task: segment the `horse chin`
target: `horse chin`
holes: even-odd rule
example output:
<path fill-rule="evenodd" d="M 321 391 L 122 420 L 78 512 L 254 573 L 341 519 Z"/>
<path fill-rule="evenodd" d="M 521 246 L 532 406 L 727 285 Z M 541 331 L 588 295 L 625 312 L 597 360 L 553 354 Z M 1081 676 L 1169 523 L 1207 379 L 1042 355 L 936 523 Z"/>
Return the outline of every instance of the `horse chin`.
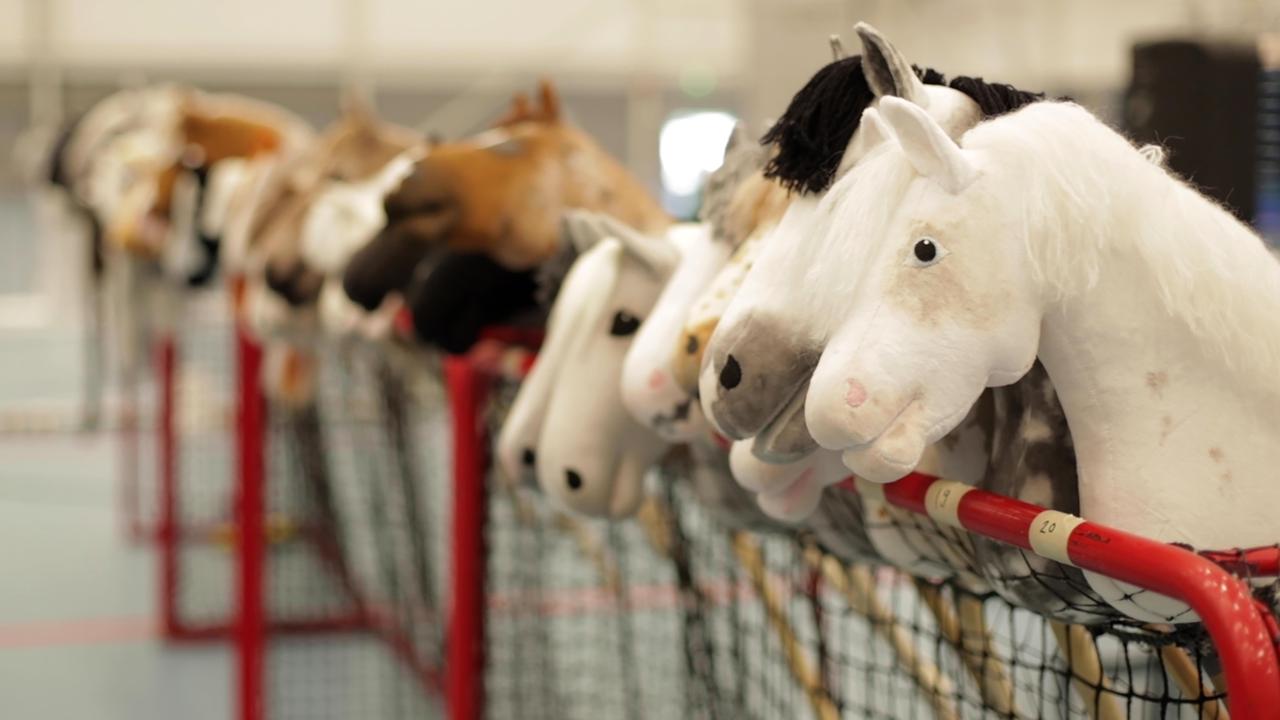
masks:
<path fill-rule="evenodd" d="M 807 380 L 779 415 L 755 437 L 753 444 L 753 453 L 758 457 L 769 462 L 779 463 L 792 462 L 809 456 L 819 447 L 810 434 L 804 418 L 804 409 L 808 386 Z"/>
<path fill-rule="evenodd" d="M 923 433 L 905 423 L 899 422 L 890 427 L 887 431 L 868 444 L 845 450 L 842 455 L 843 464 L 857 476 L 875 483 L 886 483 L 894 481 L 912 472 L 920 463 L 928 443 Z"/>
<path fill-rule="evenodd" d="M 816 477 L 814 469 L 810 468 L 793 479 L 781 489 L 776 492 L 761 493 L 757 499 L 760 508 L 772 518 L 789 523 L 798 523 L 807 519 L 816 511 L 824 489 Z"/>

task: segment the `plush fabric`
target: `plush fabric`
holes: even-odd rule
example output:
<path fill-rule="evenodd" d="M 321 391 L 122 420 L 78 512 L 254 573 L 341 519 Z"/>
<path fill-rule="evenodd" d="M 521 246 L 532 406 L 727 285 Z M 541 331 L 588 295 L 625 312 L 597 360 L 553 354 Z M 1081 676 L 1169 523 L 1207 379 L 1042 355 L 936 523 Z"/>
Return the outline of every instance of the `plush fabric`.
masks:
<path fill-rule="evenodd" d="M 479 338 L 484 329 L 500 323 L 509 323 L 521 318 L 537 320 L 540 315 L 539 306 L 535 299 L 536 281 L 534 271 L 511 271 L 500 265 L 486 255 L 478 253 L 459 253 L 446 251 L 434 262 L 421 264 L 417 277 L 410 281 L 405 298 L 412 317 L 416 339 L 451 353 L 465 353 Z"/>
<path fill-rule="evenodd" d="M 910 463 L 903 449 L 926 445 L 947 433 L 985 387 L 1019 380 L 1038 354 L 1054 383 L 1071 426 L 1079 462 L 1081 514 L 1087 518 L 1156 539 L 1207 549 L 1253 546 L 1275 542 L 1270 510 L 1280 498 L 1280 488 L 1265 478 L 1280 459 L 1280 450 L 1258 430 L 1280 421 L 1273 377 L 1280 339 L 1273 317 L 1280 306 L 1280 268 L 1257 236 L 1214 203 L 1179 181 L 1086 111 L 1069 103 L 1039 102 L 976 127 L 959 144 L 915 105 L 885 100 L 880 111 L 897 144 L 874 161 L 907 171 L 908 182 L 892 187 L 851 184 L 833 189 L 834 218 L 820 246 L 841 241 L 844 260 L 863 266 L 862 282 L 844 295 L 848 310 L 812 378 L 807 406 L 809 426 L 823 446 L 845 450 L 846 463 L 861 476 L 889 481 Z M 1179 623 L 1193 618 L 1187 608 L 1147 592 L 1130 597 L 1116 583 L 1090 576 L 1095 591 L 1132 618 Z M 905 259 L 920 238 L 905 228 L 927 228 L 947 253 L 935 262 L 916 265 Z M 892 219 L 865 211 L 871 205 L 895 207 Z M 853 387 L 865 389 L 865 402 L 851 403 Z"/>
<path fill-rule="evenodd" d="M 700 388 L 705 409 L 714 414 L 718 427 L 743 440 L 735 445 L 735 458 L 741 466 L 748 460 L 774 460 L 786 467 L 820 454 L 830 464 L 840 459 L 829 451 L 813 453 L 805 406 L 809 376 L 819 359 L 827 332 L 821 323 L 841 315 L 834 299 L 829 309 L 810 301 L 833 288 L 813 285 L 815 279 L 850 267 L 807 246 L 808 236 L 827 222 L 829 213 L 817 197 L 796 198 L 776 226 L 759 237 L 741 289 L 728 294 L 727 307 L 714 309 L 703 323 L 716 329 L 709 354 L 715 355 L 715 343 L 727 344 L 734 351 L 708 357 Z M 858 503 L 864 514 L 849 536 L 861 535 L 876 555 L 913 573 L 934 576 L 955 576 L 974 590 L 986 587 L 973 562 L 972 548 L 945 529 L 920 524 L 905 513 L 873 499 Z M 882 95 L 904 95 L 926 105 L 957 134 L 979 120 L 978 105 L 958 90 L 922 83 L 875 30 L 860 26 L 859 34 L 871 59 L 865 64 L 877 74 L 867 84 Z M 987 468 L 986 435 L 978 429 L 948 446 L 931 448 L 919 458 L 919 468 L 961 481 L 976 482 Z M 818 506 L 826 486 L 848 473 L 832 470 L 821 479 L 789 477 L 779 485 L 761 484 L 760 502 L 766 512 L 793 520 L 802 519 Z M 845 147 L 834 160 L 836 175 L 844 176 L 891 136 L 873 120 L 844 136 Z M 743 470 L 740 478 L 750 486 L 762 482 Z M 832 531 L 831 522 L 818 518 L 815 525 Z M 752 310 L 733 318 L 735 306 Z M 762 306 L 777 313 L 759 312 Z"/>
<path fill-rule="evenodd" d="M 676 250 L 659 238 L 648 238 L 599 216 L 577 213 L 568 216 L 568 235 L 582 253 L 570 271 L 553 308 L 542 352 L 525 382 L 500 433 L 497 450 L 500 463 L 510 477 L 523 478 L 533 473 L 544 492 L 563 506 L 583 514 L 618 518 L 634 514 L 643 498 L 643 478 L 668 445 L 646 427 L 632 419 L 623 405 L 619 380 L 624 359 L 638 328 L 656 299 L 677 258 Z"/>
<path fill-rule="evenodd" d="M 775 436 L 804 437 L 795 413 L 787 416 L 796 427 L 772 430 L 767 429 L 803 387 L 831 331 L 830 322 L 840 316 L 840 305 L 833 300 L 822 306 L 817 301 L 834 296 L 813 279 L 820 269 L 836 272 L 843 267 L 836 258 L 827 257 L 805 237 L 828 219 L 828 212 L 810 195 L 795 199 L 775 227 L 761 237 L 756 260 L 719 314 L 713 333 L 705 340 L 699 382 L 700 400 L 709 419 L 730 438 L 739 439 L 766 433 Z M 857 107 L 840 106 L 830 111 L 846 121 L 841 127 L 817 116 L 828 105 L 824 80 L 796 94 L 796 117 L 809 118 L 826 132 L 824 146 L 838 140 L 844 143 L 817 168 L 809 151 L 781 141 L 769 171 L 791 186 L 824 188 L 834 175 L 845 174 L 885 140 L 882 130 L 859 120 L 863 112 L 888 97 L 908 97 L 928 108 L 952 133 L 959 134 L 980 120 L 979 106 L 963 93 L 940 85 L 924 83 L 900 54 L 872 28 L 862 23 L 856 28 L 865 52 L 856 68 L 867 68 L 866 94 L 854 93 L 861 101 Z M 783 174 L 782 167 L 807 166 L 809 174 Z M 797 152 L 794 162 L 787 157 Z"/>
<path fill-rule="evenodd" d="M 730 250 L 727 244 L 713 240 L 711 228 L 705 225 L 677 225 L 668 230 L 665 238 L 680 252 L 680 262 L 636 336 L 626 356 L 621 375 L 622 399 L 633 418 L 649 427 L 669 442 L 682 442 L 699 438 L 706 433 L 707 427 L 694 395 L 675 381 L 672 364 L 672 350 L 682 334 L 690 303 L 727 261 Z"/>

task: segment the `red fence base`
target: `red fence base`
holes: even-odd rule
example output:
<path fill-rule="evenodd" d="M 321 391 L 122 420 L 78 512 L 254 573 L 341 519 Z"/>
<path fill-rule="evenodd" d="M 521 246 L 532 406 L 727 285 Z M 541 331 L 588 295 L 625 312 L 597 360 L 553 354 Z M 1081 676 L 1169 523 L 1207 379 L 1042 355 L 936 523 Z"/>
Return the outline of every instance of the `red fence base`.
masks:
<path fill-rule="evenodd" d="M 239 561 L 236 634 L 237 638 L 239 717 L 245 720 L 260 720 L 264 717 L 265 679 L 264 651 L 266 630 L 264 581 L 266 532 L 265 525 L 265 405 L 260 386 L 261 350 L 241 328 L 237 328 L 238 413 L 236 454 L 239 479 L 237 500 Z"/>
<path fill-rule="evenodd" d="M 454 455 L 451 569 L 452 592 L 446 663 L 446 701 L 448 716 L 453 720 L 478 720 L 483 714 L 484 681 L 484 623 L 485 601 L 484 528 L 486 517 L 485 472 L 486 462 L 485 441 L 480 410 L 487 379 L 466 357 L 449 357 L 444 365 L 451 409 Z"/>
<path fill-rule="evenodd" d="M 1268 610 L 1256 606 L 1248 585 L 1213 562 L 1189 550 L 1085 521 L 1072 529 L 1065 542 L 1070 564 L 1183 601 L 1199 615 L 1217 650 L 1226 679 L 1230 713 L 1236 718 L 1275 718 L 1280 711 L 1280 659 L 1275 635 L 1264 617 Z M 916 473 L 883 487 L 862 483 L 861 489 L 882 494 L 889 503 L 984 536 L 1033 552 L 1031 537 L 1038 529 L 1035 522 L 1046 510 L 1040 506 Z"/>

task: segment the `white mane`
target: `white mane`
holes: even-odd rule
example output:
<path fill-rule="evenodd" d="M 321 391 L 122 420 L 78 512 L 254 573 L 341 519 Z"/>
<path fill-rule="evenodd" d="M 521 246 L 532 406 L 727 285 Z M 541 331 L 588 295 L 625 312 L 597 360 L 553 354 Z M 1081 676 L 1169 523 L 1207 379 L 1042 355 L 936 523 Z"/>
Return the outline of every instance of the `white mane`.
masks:
<path fill-rule="evenodd" d="M 1016 187 L 1010 184 L 1007 201 L 1021 208 L 1022 232 L 1036 277 L 1060 299 L 1094 287 L 1106 263 L 1121 253 L 1135 252 L 1146 267 L 1164 308 L 1233 368 L 1257 374 L 1260 388 L 1274 384 L 1274 369 L 1280 361 L 1280 332 L 1261 332 L 1280 327 L 1280 266 L 1257 235 L 1218 205 L 1152 162 L 1133 145 L 1082 108 L 1072 103 L 1042 102 L 979 125 L 964 136 L 962 146 L 983 153 L 982 172 L 1018 178 Z"/>

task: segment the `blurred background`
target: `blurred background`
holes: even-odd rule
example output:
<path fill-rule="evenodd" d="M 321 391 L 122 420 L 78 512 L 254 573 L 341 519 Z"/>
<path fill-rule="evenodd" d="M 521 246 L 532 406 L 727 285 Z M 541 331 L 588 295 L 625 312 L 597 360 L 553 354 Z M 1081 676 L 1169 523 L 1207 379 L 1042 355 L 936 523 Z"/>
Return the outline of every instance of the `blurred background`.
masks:
<path fill-rule="evenodd" d="M 1275 45 L 1264 33 L 1280 30 L 1280 3 L 1272 0 L 482 0 L 220 0 L 0 0 L 0 147 L 17 151 L 0 163 L 0 714 L 7 718 L 228 718 L 230 667 L 221 649 L 162 651 L 150 620 L 156 591 L 150 556 L 120 539 L 114 501 L 117 447 L 100 432 L 74 435 L 82 376 L 84 281 L 77 240 L 42 227 L 24 177 L 31 149 L 44 146 L 56 128 L 119 88 L 169 80 L 279 103 L 319 126 L 336 116 L 344 87 L 367 91 L 385 118 L 449 138 L 473 132 L 497 116 L 515 90 L 529 90 L 541 76 L 556 81 L 571 117 L 644 180 L 676 215 L 693 214 L 700 182 L 720 161 L 725 136 L 738 117 L 758 133 L 817 68 L 829 61 L 828 35 L 840 33 L 853 48 L 852 24 L 869 20 L 917 64 L 1073 97 L 1113 122 L 1170 145 L 1176 159 L 1213 155 L 1231 166 L 1203 169 L 1214 192 L 1250 219 L 1275 211 L 1254 180 L 1265 175 L 1266 143 L 1280 140 L 1257 130 L 1259 113 L 1280 111 L 1259 98 L 1258 68 L 1274 63 Z M 1234 149 L 1178 147 L 1184 137 L 1159 125 L 1155 108 L 1175 119 L 1193 108 L 1216 123 L 1207 134 Z M 1145 42 L 1184 40 L 1205 51 L 1179 55 L 1178 46 L 1139 52 Z M 1168 87 L 1182 87 L 1185 94 L 1166 104 Z"/>

